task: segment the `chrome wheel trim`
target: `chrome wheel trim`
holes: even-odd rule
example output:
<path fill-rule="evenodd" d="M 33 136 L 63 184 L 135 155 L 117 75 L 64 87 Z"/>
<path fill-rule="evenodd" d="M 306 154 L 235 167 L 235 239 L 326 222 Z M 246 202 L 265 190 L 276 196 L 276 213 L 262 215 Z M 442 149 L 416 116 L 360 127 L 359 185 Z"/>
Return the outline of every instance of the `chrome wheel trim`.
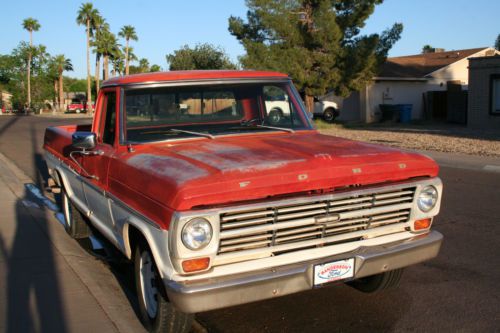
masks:
<path fill-rule="evenodd" d="M 149 317 L 151 318 L 155 318 L 157 314 L 158 304 L 158 291 L 156 287 L 156 273 L 153 261 L 148 251 L 143 251 L 141 254 L 139 267 L 140 271 L 140 284 L 142 297 L 145 308 Z"/>
<path fill-rule="evenodd" d="M 70 202 L 68 197 L 66 193 L 63 193 L 62 201 L 63 207 L 63 212 L 65 220 L 65 224 L 68 229 L 71 227 L 72 219 L 70 207 Z"/>

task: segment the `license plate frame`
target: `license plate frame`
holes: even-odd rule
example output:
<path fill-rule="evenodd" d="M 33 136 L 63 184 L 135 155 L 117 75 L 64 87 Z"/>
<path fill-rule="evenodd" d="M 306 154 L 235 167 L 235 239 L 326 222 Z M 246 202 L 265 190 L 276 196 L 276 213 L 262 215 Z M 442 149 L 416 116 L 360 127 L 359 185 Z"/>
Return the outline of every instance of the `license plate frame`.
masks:
<path fill-rule="evenodd" d="M 328 283 L 349 279 L 354 277 L 355 265 L 355 258 L 348 258 L 346 259 L 340 260 L 314 265 L 313 270 L 313 286 L 319 286 Z"/>

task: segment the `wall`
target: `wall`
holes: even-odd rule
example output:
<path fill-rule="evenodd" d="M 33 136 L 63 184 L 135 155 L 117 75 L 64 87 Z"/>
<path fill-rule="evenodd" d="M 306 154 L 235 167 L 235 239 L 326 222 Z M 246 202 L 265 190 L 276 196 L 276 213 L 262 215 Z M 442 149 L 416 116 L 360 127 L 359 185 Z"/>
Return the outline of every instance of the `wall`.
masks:
<path fill-rule="evenodd" d="M 491 83 L 491 75 L 500 75 L 500 56 L 497 57 L 471 58 L 469 62 L 469 95 L 468 118 L 468 127 L 481 129 L 486 128 L 492 129 L 493 128 L 500 129 L 500 115 L 490 115 Z"/>
<path fill-rule="evenodd" d="M 412 104 L 412 119 L 421 119 L 423 114 L 423 93 L 429 90 L 429 85 L 424 81 L 378 81 L 366 87 L 367 92 L 365 96 L 366 100 L 362 102 L 366 107 L 366 122 L 373 122 L 378 120 L 380 116 L 379 104 Z"/>

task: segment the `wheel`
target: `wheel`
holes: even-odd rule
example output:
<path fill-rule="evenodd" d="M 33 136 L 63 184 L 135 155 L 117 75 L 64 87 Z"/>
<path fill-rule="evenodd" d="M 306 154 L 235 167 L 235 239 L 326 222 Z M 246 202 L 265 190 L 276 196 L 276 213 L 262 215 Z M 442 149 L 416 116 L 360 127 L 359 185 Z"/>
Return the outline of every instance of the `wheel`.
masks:
<path fill-rule="evenodd" d="M 398 287 L 403 271 L 403 269 L 397 269 L 395 270 L 386 272 L 358 279 L 348 283 L 352 287 L 366 293 L 372 293 L 391 288 Z"/>
<path fill-rule="evenodd" d="M 75 111 L 78 115 L 81 111 L 80 109 L 76 109 Z"/>
<path fill-rule="evenodd" d="M 89 237 L 90 233 L 90 229 L 87 223 L 86 223 L 84 215 L 76 208 L 69 198 L 64 188 L 62 190 L 62 205 L 64 217 L 64 226 L 66 231 L 72 238 L 77 239 L 85 238 Z"/>
<path fill-rule="evenodd" d="M 280 122 L 283 118 L 283 112 L 278 108 L 274 108 L 269 112 L 268 119 L 269 123 L 273 125 L 277 124 L 281 123 Z"/>
<path fill-rule="evenodd" d="M 178 333 L 189 332 L 195 315 L 180 312 L 168 301 L 163 283 L 158 272 L 157 268 L 150 250 L 146 243 L 142 242 L 135 248 L 134 265 L 136 286 L 142 322 L 148 331 L 158 333 L 163 332 Z"/>
<path fill-rule="evenodd" d="M 323 119 L 327 122 L 332 123 L 339 115 L 339 111 L 333 108 L 327 108 L 323 113 Z"/>

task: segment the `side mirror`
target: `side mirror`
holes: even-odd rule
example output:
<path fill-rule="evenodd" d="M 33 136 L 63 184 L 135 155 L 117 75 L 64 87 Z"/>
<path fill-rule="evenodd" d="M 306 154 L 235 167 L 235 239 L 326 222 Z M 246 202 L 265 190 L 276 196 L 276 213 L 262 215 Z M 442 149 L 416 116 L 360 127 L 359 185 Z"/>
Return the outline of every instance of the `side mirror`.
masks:
<path fill-rule="evenodd" d="M 92 132 L 83 132 L 77 131 L 72 134 L 72 146 L 75 148 L 83 149 L 84 150 L 91 149 L 95 148 L 96 144 L 96 134 Z"/>

